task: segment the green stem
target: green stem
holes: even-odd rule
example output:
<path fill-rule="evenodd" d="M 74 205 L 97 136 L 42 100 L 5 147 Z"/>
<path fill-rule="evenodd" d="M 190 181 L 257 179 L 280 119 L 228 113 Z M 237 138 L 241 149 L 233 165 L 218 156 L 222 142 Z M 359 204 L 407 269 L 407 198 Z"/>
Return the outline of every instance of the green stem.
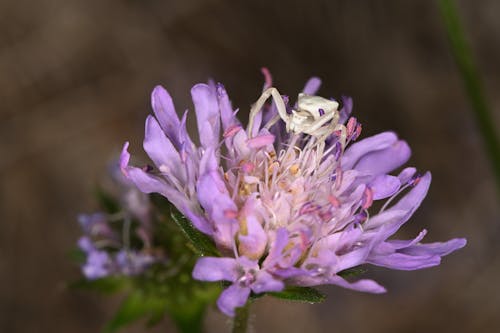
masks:
<path fill-rule="evenodd" d="M 232 333 L 246 333 L 248 327 L 248 323 L 250 306 L 251 301 L 247 301 L 247 303 L 242 307 L 236 309 L 236 314 L 233 321 L 233 326 Z"/>
<path fill-rule="evenodd" d="M 455 4 L 453 0 L 439 0 L 439 6 L 447 32 L 451 47 L 452 52 L 464 82 L 465 88 L 471 103 L 486 149 L 492 164 L 494 174 L 496 178 L 499 191 L 500 191 L 500 153 L 499 142 L 495 132 L 494 122 L 491 116 L 491 112 L 486 102 L 478 72 L 474 63 L 472 53 L 466 41 L 458 12 Z"/>

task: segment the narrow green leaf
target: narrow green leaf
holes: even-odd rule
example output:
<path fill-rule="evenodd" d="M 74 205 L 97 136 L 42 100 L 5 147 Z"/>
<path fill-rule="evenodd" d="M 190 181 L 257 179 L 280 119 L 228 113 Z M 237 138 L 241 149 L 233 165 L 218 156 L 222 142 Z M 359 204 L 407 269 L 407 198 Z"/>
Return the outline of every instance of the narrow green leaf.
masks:
<path fill-rule="evenodd" d="M 190 221 L 180 214 L 172 211 L 171 216 L 175 223 L 179 226 L 183 233 L 193 245 L 195 249 L 200 255 L 205 256 L 220 256 L 218 251 L 213 240 L 195 228 Z"/>
<path fill-rule="evenodd" d="M 166 306 L 166 300 L 161 298 L 146 294 L 140 291 L 135 291 L 128 296 L 124 301 L 113 319 L 108 324 L 104 330 L 105 333 L 110 333 L 115 332 L 121 328 L 146 316 L 151 316 L 150 321 L 157 319 L 164 313 Z"/>
<path fill-rule="evenodd" d="M 278 298 L 294 301 L 304 302 L 311 303 L 320 303 L 325 299 L 325 295 L 313 288 L 307 287 L 287 287 L 284 291 L 280 292 L 276 292 L 268 293 L 268 295 Z"/>
<path fill-rule="evenodd" d="M 337 273 L 337 275 L 342 277 L 345 278 L 349 277 L 353 277 L 366 273 L 367 271 L 366 269 L 359 267 L 355 267 L 347 269 L 346 269 Z"/>
<path fill-rule="evenodd" d="M 496 177 L 498 189 L 500 190 L 500 142 L 496 131 L 493 111 L 488 103 L 479 71 L 474 60 L 474 56 L 471 48 L 468 43 L 460 15 L 455 1 L 451 0 L 439 0 L 438 3 L 450 43 L 452 53 L 454 57 L 464 84 L 466 92 L 480 130 L 486 150 L 489 155 L 493 169 L 494 174 Z"/>

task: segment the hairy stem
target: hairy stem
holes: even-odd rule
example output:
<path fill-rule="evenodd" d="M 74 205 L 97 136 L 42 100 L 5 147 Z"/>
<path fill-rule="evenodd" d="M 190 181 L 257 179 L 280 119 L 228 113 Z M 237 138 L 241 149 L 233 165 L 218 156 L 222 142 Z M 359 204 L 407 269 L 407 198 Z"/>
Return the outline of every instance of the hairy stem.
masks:
<path fill-rule="evenodd" d="M 233 323 L 232 333 L 247 333 L 249 315 L 250 305 L 251 301 L 247 301 L 247 303 L 242 307 L 236 309 L 236 314 L 234 318 Z"/>

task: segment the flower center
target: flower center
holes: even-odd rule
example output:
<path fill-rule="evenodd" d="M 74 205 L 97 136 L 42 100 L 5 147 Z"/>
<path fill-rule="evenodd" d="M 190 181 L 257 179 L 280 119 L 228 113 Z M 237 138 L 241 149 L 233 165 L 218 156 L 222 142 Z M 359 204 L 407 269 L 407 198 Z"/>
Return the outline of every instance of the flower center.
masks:
<path fill-rule="evenodd" d="M 257 271 L 254 269 L 244 270 L 243 274 L 237 281 L 240 287 L 247 287 L 254 283 L 256 279 L 256 275 Z"/>

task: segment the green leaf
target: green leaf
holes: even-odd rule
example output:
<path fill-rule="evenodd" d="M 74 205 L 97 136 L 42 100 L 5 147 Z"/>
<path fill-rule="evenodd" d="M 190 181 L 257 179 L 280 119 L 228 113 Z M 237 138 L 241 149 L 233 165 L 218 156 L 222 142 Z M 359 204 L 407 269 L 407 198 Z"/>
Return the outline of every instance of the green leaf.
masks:
<path fill-rule="evenodd" d="M 347 269 L 346 269 L 337 273 L 337 275 L 342 277 L 345 278 L 350 277 L 354 277 L 363 274 L 367 272 L 367 270 L 358 266 L 359 267 L 355 267 Z"/>
<path fill-rule="evenodd" d="M 73 283 L 69 285 L 69 288 L 78 289 L 90 290 L 98 292 L 107 294 L 111 294 L 125 289 L 130 287 L 131 282 L 128 278 L 124 277 L 107 277 L 93 280 L 82 279 Z"/>
<path fill-rule="evenodd" d="M 183 233 L 188 239 L 192 244 L 199 255 L 206 256 L 220 256 L 220 255 L 212 239 L 211 239 L 206 235 L 202 233 L 193 226 L 192 223 L 179 213 L 173 212 L 172 211 L 171 216 L 175 223 L 179 226 Z"/>
<path fill-rule="evenodd" d="M 95 194 L 98 202 L 100 206 L 106 213 L 110 214 L 114 214 L 120 211 L 120 206 L 119 202 L 104 190 L 102 188 L 98 187 L 97 187 L 95 191 Z"/>
<path fill-rule="evenodd" d="M 495 125 L 494 109 L 492 109 L 486 95 L 481 76 L 475 61 L 473 52 L 467 39 L 464 25 L 456 3 L 452 0 L 441 0 L 437 2 L 439 6 L 450 43 L 452 53 L 454 57 L 460 73 L 473 111 L 482 136 L 486 151 L 489 155 L 493 169 L 493 172 L 496 177 L 498 189 L 500 190 L 500 143 Z"/>
<path fill-rule="evenodd" d="M 320 303 L 327 297 L 317 290 L 313 288 L 307 287 L 287 287 L 284 291 L 280 292 L 272 292 L 267 294 L 274 297 L 294 301 L 304 302 L 311 303 Z"/>
<path fill-rule="evenodd" d="M 110 333 L 115 332 L 121 328 L 146 316 L 151 316 L 150 322 L 155 322 L 159 320 L 166 309 L 167 300 L 164 298 L 156 297 L 152 295 L 147 295 L 139 290 L 133 292 L 124 300 L 114 318 L 108 324 L 104 330 L 105 333 Z"/>

